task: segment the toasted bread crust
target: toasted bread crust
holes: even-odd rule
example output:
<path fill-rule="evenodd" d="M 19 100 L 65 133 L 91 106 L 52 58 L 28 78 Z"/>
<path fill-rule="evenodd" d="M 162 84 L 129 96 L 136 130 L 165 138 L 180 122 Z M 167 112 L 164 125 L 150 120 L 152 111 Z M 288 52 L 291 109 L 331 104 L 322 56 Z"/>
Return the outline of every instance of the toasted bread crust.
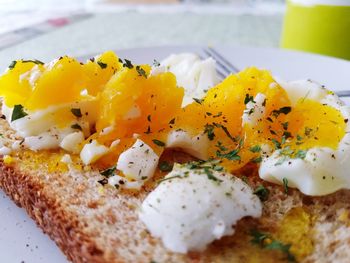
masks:
<path fill-rule="evenodd" d="M 313 238 L 314 248 L 311 253 L 300 259 L 300 262 L 348 262 L 350 254 L 350 190 L 345 190 L 323 197 L 306 197 L 296 190 L 290 189 L 289 193 L 285 194 L 282 187 L 264 183 L 270 191 L 270 198 L 264 203 L 263 216 L 259 219 L 255 220 L 248 218 L 241 220 L 236 227 L 236 232 L 233 236 L 224 238 L 211 244 L 205 251 L 198 253 L 190 253 L 186 255 L 171 253 L 164 248 L 161 241 L 150 236 L 145 227 L 138 219 L 137 208 L 151 188 L 142 191 L 136 194 L 130 194 L 118 193 L 115 189 L 107 187 L 100 193 L 98 189 L 100 185 L 96 182 L 102 178 L 97 170 L 87 170 L 49 171 L 46 160 L 36 166 L 31 166 L 32 160 L 21 151 L 14 154 L 14 161 L 9 165 L 0 160 L 0 186 L 11 199 L 18 205 L 24 208 L 27 212 L 36 222 L 40 228 L 54 240 L 69 260 L 79 263 L 84 262 L 143 262 L 148 263 L 153 260 L 158 263 L 164 262 L 286 262 L 284 257 L 279 253 L 262 249 L 250 242 L 249 231 L 254 228 L 268 232 L 274 232 L 285 215 L 295 207 L 304 207 L 314 219 L 310 233 Z M 262 183 L 252 170 L 247 169 L 250 175 L 249 182 L 253 188 Z M 169 153 L 168 160 L 173 161 L 175 154 Z M 47 159 L 58 154 L 54 152 L 47 154 Z M 40 154 L 31 152 L 32 156 L 36 156 Z M 11 134 L 7 134 L 10 139 L 14 139 Z M 2 128 L 6 127 L 5 123 Z"/>
<path fill-rule="evenodd" d="M 107 262 L 103 257 L 103 251 L 97 247 L 94 241 L 88 236 L 79 230 L 78 218 L 74 214 L 67 211 L 58 203 L 51 196 L 47 196 L 41 185 L 37 181 L 33 182 L 32 177 L 28 176 L 19 172 L 13 167 L 7 166 L 0 160 L 0 186 L 9 197 L 20 207 L 24 208 L 32 219 L 34 219 L 39 227 L 54 240 L 70 261 L 76 262 Z M 116 258 L 113 262 L 119 262 Z"/>

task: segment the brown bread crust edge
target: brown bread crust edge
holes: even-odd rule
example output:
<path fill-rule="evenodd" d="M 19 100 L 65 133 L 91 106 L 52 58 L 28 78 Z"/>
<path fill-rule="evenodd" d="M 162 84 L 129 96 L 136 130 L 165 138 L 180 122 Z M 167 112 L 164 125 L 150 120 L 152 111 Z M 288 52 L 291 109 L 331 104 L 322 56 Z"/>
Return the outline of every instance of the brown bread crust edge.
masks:
<path fill-rule="evenodd" d="M 104 258 L 104 254 L 88 236 L 79 230 L 79 223 L 75 218 L 74 214 L 67 211 L 57 202 L 51 197 L 46 195 L 42 185 L 36 181 L 34 183 L 31 177 L 17 171 L 15 167 L 8 167 L 0 160 L 0 186 L 7 195 L 20 207 L 24 208 L 28 214 L 37 224 L 59 247 L 67 257 L 70 260 L 77 263 L 84 262 L 94 262 L 98 263 L 107 262 Z M 112 262 L 120 262 L 118 259 Z"/>

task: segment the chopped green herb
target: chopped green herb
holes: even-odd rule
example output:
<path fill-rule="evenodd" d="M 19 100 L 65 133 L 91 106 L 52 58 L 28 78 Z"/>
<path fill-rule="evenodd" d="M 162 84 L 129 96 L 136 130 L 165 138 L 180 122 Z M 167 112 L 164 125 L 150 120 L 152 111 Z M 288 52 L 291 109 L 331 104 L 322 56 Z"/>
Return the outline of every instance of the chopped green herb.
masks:
<path fill-rule="evenodd" d="M 269 190 L 262 185 L 259 185 L 254 191 L 253 193 L 257 195 L 261 201 L 266 201 L 268 198 L 269 194 Z"/>
<path fill-rule="evenodd" d="M 248 95 L 250 94 L 246 94 L 245 96 L 244 103 L 245 105 L 249 103 L 250 102 L 251 102 L 255 103 L 254 98 L 255 97 Z"/>
<path fill-rule="evenodd" d="M 23 109 L 23 106 L 19 104 L 14 106 L 11 118 L 11 122 L 24 117 L 28 115 Z"/>
<path fill-rule="evenodd" d="M 209 170 L 209 168 L 204 168 L 204 171 L 207 176 L 209 180 L 212 180 L 216 182 L 221 182 L 223 181 L 214 176 L 212 171 Z"/>
<path fill-rule="evenodd" d="M 284 122 L 283 124 L 282 122 L 282 126 L 284 130 L 287 130 L 288 128 L 289 123 L 288 122 Z"/>
<path fill-rule="evenodd" d="M 278 166 L 284 163 L 287 159 L 287 157 L 285 156 L 283 156 L 273 165 Z"/>
<path fill-rule="evenodd" d="M 165 143 L 159 140 L 155 139 L 151 140 L 153 141 L 153 143 L 161 147 L 165 147 Z"/>
<path fill-rule="evenodd" d="M 107 64 L 100 61 L 97 61 L 97 64 L 102 68 L 100 69 L 105 69 L 107 66 Z"/>
<path fill-rule="evenodd" d="M 204 99 L 193 98 L 194 101 L 199 104 L 202 104 L 203 100 Z"/>
<path fill-rule="evenodd" d="M 258 231 L 259 230 L 254 229 L 250 231 L 250 235 L 252 236 L 251 243 L 259 245 L 263 246 L 261 245 L 263 245 L 263 241 L 267 238 L 268 238 L 270 237 L 266 234 Z"/>
<path fill-rule="evenodd" d="M 306 157 L 307 151 L 305 150 L 297 150 L 299 151 L 295 154 L 295 158 L 305 159 L 304 158 Z"/>
<path fill-rule="evenodd" d="M 209 124 L 206 124 L 204 130 L 204 134 L 207 134 L 209 140 L 213 140 L 215 136 L 214 130 L 214 126 Z"/>
<path fill-rule="evenodd" d="M 277 139 L 272 138 L 271 140 L 274 144 L 275 145 L 275 149 L 280 149 L 281 147 L 281 143 L 276 140 Z"/>
<path fill-rule="evenodd" d="M 82 131 L 82 127 L 78 124 L 75 124 L 71 125 L 71 127 L 72 129 L 76 129 Z"/>
<path fill-rule="evenodd" d="M 114 172 L 116 171 L 116 167 L 114 166 L 105 170 L 100 173 L 101 175 L 108 178 L 112 176 L 113 176 Z"/>
<path fill-rule="evenodd" d="M 160 66 L 160 62 L 155 59 L 153 61 L 153 66 L 158 67 Z"/>
<path fill-rule="evenodd" d="M 225 158 L 229 160 L 235 161 L 236 160 L 241 160 L 241 158 L 238 154 L 239 150 L 237 149 L 231 151 L 230 152 L 224 153 L 223 153 L 219 151 L 216 152 L 217 157 L 221 158 Z"/>
<path fill-rule="evenodd" d="M 158 166 L 159 168 L 162 172 L 166 172 L 171 171 L 173 167 L 168 162 L 164 161 L 160 162 Z"/>
<path fill-rule="evenodd" d="M 272 241 L 272 242 L 265 246 L 265 249 L 274 250 L 278 250 L 285 254 L 287 257 L 288 262 L 296 262 L 295 256 L 292 253 L 291 255 L 290 249 L 291 245 L 289 244 L 283 244 L 282 242 L 275 240 Z"/>
<path fill-rule="evenodd" d="M 288 186 L 288 179 L 287 178 L 283 178 L 283 182 L 284 190 L 285 194 L 288 194 L 288 189 L 289 191 Z"/>
<path fill-rule="evenodd" d="M 292 137 L 291 133 L 287 131 L 284 131 L 283 134 L 283 136 L 287 139 L 291 137 Z"/>
<path fill-rule="evenodd" d="M 42 65 L 45 63 L 39 60 L 35 60 L 37 59 L 33 60 L 21 60 L 22 63 L 32 63 Z"/>
<path fill-rule="evenodd" d="M 143 76 L 143 77 L 147 78 L 147 76 L 146 72 L 143 68 L 138 65 L 136 66 L 136 70 L 139 76 Z"/>
<path fill-rule="evenodd" d="M 169 178 L 164 178 L 160 180 L 158 180 L 158 184 L 162 183 L 162 182 L 176 178 L 183 178 L 179 175 L 174 175 L 176 176 L 167 177 Z"/>
<path fill-rule="evenodd" d="M 295 256 L 290 252 L 290 249 L 291 245 L 289 244 L 284 244 L 281 242 L 272 238 L 269 234 L 263 233 L 257 230 L 253 230 L 249 232 L 252 237 L 251 242 L 252 243 L 258 245 L 264 249 L 274 250 L 278 250 L 285 254 L 287 257 L 288 262 L 296 262 Z M 264 242 L 267 238 L 268 239 L 272 241 L 270 243 Z"/>
<path fill-rule="evenodd" d="M 227 151 L 228 149 L 227 148 L 223 146 L 221 141 L 218 141 L 216 145 L 214 145 L 218 148 L 219 148 L 220 151 Z"/>
<path fill-rule="evenodd" d="M 101 184 L 103 186 L 107 184 L 108 184 L 108 179 L 106 178 L 104 178 L 101 180 L 96 181 Z"/>
<path fill-rule="evenodd" d="M 256 145 L 252 147 L 251 146 L 249 150 L 254 153 L 257 153 L 261 151 L 261 147 L 258 145 Z"/>
<path fill-rule="evenodd" d="M 72 114 L 79 118 L 82 117 L 81 109 L 79 108 L 72 108 L 71 110 Z"/>
<path fill-rule="evenodd" d="M 260 156 L 258 157 L 257 157 L 251 160 L 253 163 L 261 163 L 262 161 L 262 157 Z"/>
<path fill-rule="evenodd" d="M 7 67 L 10 69 L 16 68 L 15 67 L 17 63 L 17 61 L 12 61 L 10 65 Z"/>
<path fill-rule="evenodd" d="M 175 118 L 174 118 L 170 120 L 169 123 L 171 125 L 175 124 Z"/>
<path fill-rule="evenodd" d="M 225 133 L 228 137 L 229 138 L 234 142 L 237 142 L 239 139 L 239 137 L 235 138 L 231 135 L 227 128 L 227 127 L 224 126 L 224 125 L 217 123 L 213 123 L 214 126 L 218 128 L 221 128 Z"/>
<path fill-rule="evenodd" d="M 215 118 L 222 116 L 222 112 L 219 112 L 215 115 L 212 116 Z"/>
<path fill-rule="evenodd" d="M 278 134 L 273 130 L 269 130 L 271 134 L 276 135 Z"/>
<path fill-rule="evenodd" d="M 123 67 L 125 67 L 131 69 L 134 67 L 130 60 L 126 59 L 124 59 L 124 63 L 122 59 L 119 59 L 119 62 L 122 63 Z"/>
<path fill-rule="evenodd" d="M 314 129 L 308 128 L 310 127 L 305 127 L 305 129 L 304 133 L 306 136 L 310 136 L 310 135 L 313 130 Z"/>
<path fill-rule="evenodd" d="M 280 114 L 284 114 L 286 115 L 291 112 L 291 107 L 287 106 L 285 107 L 283 107 L 278 110 L 274 110 L 272 111 L 272 115 L 277 118 Z"/>

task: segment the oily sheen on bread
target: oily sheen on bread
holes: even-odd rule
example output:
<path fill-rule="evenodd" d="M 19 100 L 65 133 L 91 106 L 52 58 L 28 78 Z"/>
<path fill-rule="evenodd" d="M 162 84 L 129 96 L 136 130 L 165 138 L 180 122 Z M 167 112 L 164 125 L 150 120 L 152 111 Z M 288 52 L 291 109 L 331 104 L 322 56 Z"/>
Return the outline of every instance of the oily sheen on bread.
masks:
<path fill-rule="evenodd" d="M 291 244 L 290 251 L 298 262 L 348 262 L 350 254 L 350 221 L 349 217 L 350 205 L 350 191 L 342 191 L 323 197 L 306 197 L 298 191 L 264 183 L 265 187 L 270 191 L 268 198 L 264 201 L 263 216 L 259 219 L 246 218 L 240 221 L 236 227 L 236 232 L 233 236 L 224 238 L 211 244 L 205 251 L 182 254 L 171 253 L 164 248 L 161 241 L 152 237 L 138 218 L 138 209 L 147 194 L 155 185 L 151 184 L 137 193 L 119 192 L 111 187 L 103 187 L 97 182 L 103 178 L 97 169 L 79 164 L 78 158 L 73 157 L 73 164 L 65 165 L 60 160 L 64 153 L 60 151 L 43 151 L 33 152 L 23 149 L 12 153 L 10 157 L 4 156 L 0 162 L 0 186 L 15 203 L 24 208 L 37 225 L 55 241 L 67 258 L 73 262 L 247 262 L 287 262 L 286 256 L 281 249 L 267 249 L 251 242 L 253 229 L 268 233 L 287 244 Z M 0 119 L 0 130 L 4 144 L 9 146 L 22 138 L 17 138 L 4 119 Z M 250 166 L 236 176 L 244 176 L 245 180 L 254 188 L 262 183 L 256 175 L 256 167 Z M 169 151 L 161 157 L 169 162 L 189 160 L 189 156 L 176 151 Z"/>

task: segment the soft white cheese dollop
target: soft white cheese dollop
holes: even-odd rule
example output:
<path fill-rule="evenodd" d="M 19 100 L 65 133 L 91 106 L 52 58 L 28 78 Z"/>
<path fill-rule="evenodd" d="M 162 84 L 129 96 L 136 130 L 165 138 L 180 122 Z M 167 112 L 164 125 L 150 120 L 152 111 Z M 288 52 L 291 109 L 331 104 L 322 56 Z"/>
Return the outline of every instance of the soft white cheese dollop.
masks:
<path fill-rule="evenodd" d="M 350 166 L 350 120 L 346 123 L 345 133 L 336 150 L 325 147 L 313 147 L 306 152 L 305 158 L 287 158 L 281 154 L 281 150 L 276 150 L 272 155 L 263 159 L 259 171 L 259 176 L 264 180 L 279 184 L 283 184 L 283 180 L 287 179 L 289 187 L 297 188 L 303 193 L 309 195 L 317 196 L 329 194 L 343 188 L 350 189 L 350 178 L 349 174 Z M 345 105 L 337 96 L 330 93 L 317 83 L 304 80 L 306 81 L 297 81 L 286 83 L 280 82 L 281 86 L 287 91 L 293 105 L 299 98 L 308 98 L 318 101 L 323 104 L 331 106 L 340 111 L 344 119 L 350 119 L 350 107 Z"/>
<path fill-rule="evenodd" d="M 183 87 L 185 90 L 185 95 L 183 101 L 183 107 L 190 103 L 193 102 L 193 98 L 203 98 L 207 90 L 211 88 L 217 84 L 220 80 L 217 74 L 216 69 L 216 62 L 212 58 L 208 58 L 202 61 L 196 54 L 190 53 L 181 53 L 179 54 L 173 54 L 161 61 L 160 66 L 153 67 L 151 73 L 153 75 L 163 72 L 172 72 L 176 77 L 177 81 L 177 85 Z"/>
<path fill-rule="evenodd" d="M 260 217 L 262 212 L 262 206 L 259 199 L 243 181 L 229 174 L 210 171 L 212 177 L 208 176 L 208 173 L 201 169 L 189 169 L 184 166 L 179 165 L 175 165 L 173 171 L 166 176 L 164 180 L 146 198 L 143 203 L 139 213 L 139 217 L 153 236 L 161 238 L 165 247 L 173 252 L 184 253 L 191 251 L 201 251 L 211 242 L 224 236 L 231 235 L 234 233 L 234 226 L 238 220 L 247 216 Z"/>

